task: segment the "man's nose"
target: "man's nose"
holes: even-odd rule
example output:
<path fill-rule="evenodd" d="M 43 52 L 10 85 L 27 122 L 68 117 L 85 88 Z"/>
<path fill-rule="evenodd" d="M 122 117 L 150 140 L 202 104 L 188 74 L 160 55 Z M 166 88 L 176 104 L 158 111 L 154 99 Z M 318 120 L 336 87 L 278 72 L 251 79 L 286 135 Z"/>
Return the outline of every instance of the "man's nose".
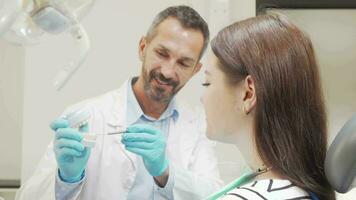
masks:
<path fill-rule="evenodd" d="M 170 79 L 174 79 L 176 75 L 176 70 L 177 70 L 174 62 L 169 62 L 162 66 L 161 71 L 162 74 L 165 78 Z"/>

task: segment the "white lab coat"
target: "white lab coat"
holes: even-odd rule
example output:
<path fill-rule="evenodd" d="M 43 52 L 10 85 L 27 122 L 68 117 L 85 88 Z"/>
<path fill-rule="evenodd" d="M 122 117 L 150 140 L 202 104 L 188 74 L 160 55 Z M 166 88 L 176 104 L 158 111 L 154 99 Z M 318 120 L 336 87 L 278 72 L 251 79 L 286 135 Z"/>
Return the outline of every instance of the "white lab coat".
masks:
<path fill-rule="evenodd" d="M 204 132 L 205 128 L 205 120 L 178 104 L 179 115 L 178 120 L 171 120 L 169 135 L 167 139 L 167 154 L 170 166 L 173 167 L 174 175 L 174 190 L 173 188 L 174 199 L 182 199 L 186 200 L 203 199 L 221 187 L 222 182 L 220 181 L 217 166 L 217 161 L 214 154 L 214 143 L 207 139 Z M 77 190 L 72 199 L 101 199 L 105 200 L 126 199 L 135 178 L 136 173 L 138 156 L 125 150 L 124 146 L 120 141 L 122 136 L 116 135 L 117 136 L 98 137 L 95 148 L 92 149 L 86 170 L 86 176 L 83 182 Z M 69 110 L 84 106 L 91 110 L 91 117 L 89 121 L 89 131 L 93 133 L 104 133 L 113 132 L 117 126 L 126 126 L 126 110 L 127 88 L 128 80 L 119 89 L 105 94 L 99 97 L 82 102 L 70 108 Z M 55 184 L 57 169 L 53 148 L 53 144 L 50 144 L 47 152 L 40 162 L 34 174 L 18 191 L 16 199 L 27 200 L 46 200 L 55 199 Z"/>

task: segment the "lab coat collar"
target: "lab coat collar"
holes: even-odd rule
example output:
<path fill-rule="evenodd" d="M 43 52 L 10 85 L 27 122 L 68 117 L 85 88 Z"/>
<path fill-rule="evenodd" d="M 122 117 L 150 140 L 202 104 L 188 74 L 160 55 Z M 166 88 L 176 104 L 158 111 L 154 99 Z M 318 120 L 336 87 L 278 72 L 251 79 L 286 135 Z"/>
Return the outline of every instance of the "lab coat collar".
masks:
<path fill-rule="evenodd" d="M 134 124 L 143 114 L 144 116 L 144 114 L 137 100 L 133 90 L 133 84 L 135 80 L 135 78 L 131 78 L 133 79 L 130 79 L 129 84 L 127 84 L 127 103 L 126 101 L 127 106 L 127 110 L 126 114 L 127 124 L 130 125 Z"/>
<path fill-rule="evenodd" d="M 109 114 L 107 120 L 107 124 L 112 127 L 125 126 L 127 126 L 126 117 L 123 116 L 123 113 L 126 113 L 127 107 L 127 103 L 126 105 L 127 99 L 127 85 L 129 81 L 127 80 L 121 85 L 119 89 L 114 92 L 112 96 L 113 100 L 112 106 L 109 112 Z"/>
<path fill-rule="evenodd" d="M 111 130 L 115 131 L 119 126 L 126 127 L 128 126 L 126 117 L 127 103 L 126 105 L 127 99 L 127 84 L 128 86 L 129 82 L 127 79 L 120 87 L 120 88 L 112 93 L 112 102 L 110 103 L 111 108 L 109 108 L 107 118 L 107 130 Z M 112 137 L 112 138 L 116 144 L 118 144 L 123 153 L 130 161 L 132 165 L 135 170 L 137 169 L 137 161 L 138 157 L 137 155 L 126 150 L 124 146 L 121 142 L 121 135 L 116 135 Z"/>

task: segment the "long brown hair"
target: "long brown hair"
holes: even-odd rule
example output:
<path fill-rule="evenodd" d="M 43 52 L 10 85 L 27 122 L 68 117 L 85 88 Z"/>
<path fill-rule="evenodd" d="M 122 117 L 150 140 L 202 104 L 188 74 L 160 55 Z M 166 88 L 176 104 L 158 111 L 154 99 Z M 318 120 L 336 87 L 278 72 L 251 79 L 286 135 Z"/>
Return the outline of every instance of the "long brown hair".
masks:
<path fill-rule="evenodd" d="M 218 57 L 220 64 L 219 66 L 224 73 L 229 84 L 236 84 L 249 75 L 254 79 L 256 90 L 256 104 L 254 120 L 254 131 L 258 154 L 267 166 L 272 166 L 275 172 L 287 178 L 293 183 L 309 192 L 314 192 L 320 199 L 335 200 L 335 195 L 326 178 L 324 171 L 324 163 L 327 146 L 327 122 L 324 102 L 317 63 L 311 41 L 302 31 L 290 22 L 286 17 L 279 14 L 266 14 L 235 23 L 221 30 L 211 43 L 213 52 Z"/>

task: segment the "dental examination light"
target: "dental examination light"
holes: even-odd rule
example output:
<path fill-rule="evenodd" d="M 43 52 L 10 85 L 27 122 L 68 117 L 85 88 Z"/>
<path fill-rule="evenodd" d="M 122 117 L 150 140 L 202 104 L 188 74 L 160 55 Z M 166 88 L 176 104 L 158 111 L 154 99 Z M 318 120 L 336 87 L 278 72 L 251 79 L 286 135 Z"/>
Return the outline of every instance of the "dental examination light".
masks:
<path fill-rule="evenodd" d="M 91 8 L 95 0 L 0 0 L 0 37 L 14 44 L 21 46 L 39 44 L 46 34 L 55 35 L 63 33 L 69 33 L 76 42 L 79 48 L 80 55 L 69 62 L 67 66 L 62 68 L 55 77 L 53 84 L 57 90 L 61 90 L 74 73 L 77 71 L 87 56 L 90 46 L 90 40 L 84 28 L 79 22 Z"/>

